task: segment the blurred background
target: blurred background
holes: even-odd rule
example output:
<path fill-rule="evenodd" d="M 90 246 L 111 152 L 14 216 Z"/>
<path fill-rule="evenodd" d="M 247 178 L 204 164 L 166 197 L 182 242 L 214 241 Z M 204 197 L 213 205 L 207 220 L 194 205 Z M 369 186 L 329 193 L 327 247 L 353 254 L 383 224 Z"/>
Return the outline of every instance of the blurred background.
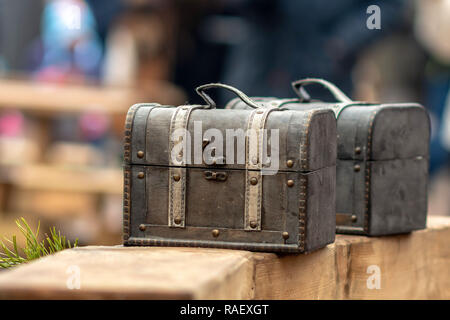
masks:
<path fill-rule="evenodd" d="M 136 102 L 157 102 L 165 104 L 203 103 L 193 90 L 198 85 L 210 82 L 225 82 L 255 96 L 293 97 L 289 82 L 309 76 L 322 77 L 335 83 L 354 99 L 384 102 L 420 102 L 429 110 L 432 120 L 429 214 L 450 216 L 450 0 L 388 1 L 344 0 L 337 1 L 247 0 L 20 0 L 0 0 L 0 237 L 18 233 L 13 220 L 23 216 L 34 227 L 39 220 L 44 231 L 54 225 L 71 239 L 79 238 L 80 244 L 120 244 L 122 224 L 122 143 L 123 125 L 127 109 Z M 380 7 L 381 29 L 367 29 L 367 8 L 374 4 Z M 231 97 L 215 91 L 213 97 L 222 105 Z M 325 92 L 313 91 L 311 95 L 328 100 Z"/>

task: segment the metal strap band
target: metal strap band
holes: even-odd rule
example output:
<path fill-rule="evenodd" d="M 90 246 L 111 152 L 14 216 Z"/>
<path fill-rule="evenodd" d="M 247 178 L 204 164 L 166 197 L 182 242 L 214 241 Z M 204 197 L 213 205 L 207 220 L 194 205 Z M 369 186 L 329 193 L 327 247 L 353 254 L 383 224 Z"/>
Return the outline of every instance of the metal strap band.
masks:
<path fill-rule="evenodd" d="M 262 102 L 262 105 L 266 107 L 269 106 L 275 108 L 279 108 L 285 105 L 285 104 L 294 103 L 298 103 L 298 98 L 293 98 L 279 99 L 275 99 L 275 98 L 272 100 L 270 100 Z"/>
<path fill-rule="evenodd" d="M 368 102 L 358 101 L 353 101 L 350 103 L 339 103 L 332 107 L 332 109 L 334 112 L 336 116 L 336 118 L 338 118 L 340 113 L 346 108 L 352 106 L 371 106 L 376 105 L 376 104 Z"/>
<path fill-rule="evenodd" d="M 266 159 L 262 159 L 263 153 L 264 133 L 265 125 L 268 114 L 272 111 L 281 109 L 274 107 L 255 109 L 251 114 L 248 122 L 246 142 L 246 171 L 245 194 L 245 210 L 244 229 L 251 231 L 261 231 L 262 189 L 262 175 L 263 161 Z"/>
<path fill-rule="evenodd" d="M 169 186 L 168 225 L 171 227 L 185 228 L 186 187 L 187 175 L 186 160 L 189 155 L 186 150 L 189 146 L 186 142 L 186 135 L 189 117 L 192 111 L 200 106 L 178 106 L 174 113 L 171 120 L 169 136 Z M 180 143 L 184 143 L 183 153 L 181 153 L 173 157 L 172 152 L 173 148 Z M 183 130 L 182 140 L 178 141 L 173 141 L 172 136 L 179 129 Z"/>

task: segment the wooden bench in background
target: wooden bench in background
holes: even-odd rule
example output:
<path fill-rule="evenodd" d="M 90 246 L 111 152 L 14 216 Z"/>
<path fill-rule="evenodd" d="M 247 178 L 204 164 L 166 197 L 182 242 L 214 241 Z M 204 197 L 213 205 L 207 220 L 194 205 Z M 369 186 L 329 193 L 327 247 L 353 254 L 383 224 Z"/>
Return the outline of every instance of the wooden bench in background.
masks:
<path fill-rule="evenodd" d="M 194 248 L 134 247 L 102 247 L 98 246 L 84 247 L 68 250 L 10 270 L 0 272 L 0 298 L 7 299 L 212 299 L 450 299 L 450 218 L 430 216 L 427 229 L 404 235 L 374 238 L 338 235 L 335 243 L 308 255 L 281 255 L 230 250 Z M 373 288 L 373 276 L 370 272 L 378 268 L 380 272 L 380 289 Z M 74 278 L 76 270 L 80 271 L 80 289 L 68 289 Z"/>
<path fill-rule="evenodd" d="M 157 101 L 164 104 L 177 105 L 186 102 L 186 97 L 182 89 L 166 81 L 153 80 L 149 77 L 138 86 L 132 87 L 105 86 L 69 81 L 62 83 L 48 83 L 35 81 L 26 77 L 0 79 L 0 116 L 8 114 L 22 114 L 24 120 L 21 131 L 13 135 L 0 135 L 0 237 L 9 236 L 17 232 L 15 220 L 23 216 L 35 230 L 39 219 L 43 230 L 47 230 L 51 226 L 58 226 L 65 235 L 77 234 L 81 243 L 115 244 L 121 240 L 121 210 L 123 173 L 121 167 L 121 149 L 124 122 L 129 107 L 135 103 Z M 59 130 L 54 129 L 63 126 L 61 121 L 78 121 L 85 114 L 95 114 L 108 122 L 107 143 L 96 147 L 73 128 L 62 135 Z M 19 245 L 24 245 L 19 236 Z"/>

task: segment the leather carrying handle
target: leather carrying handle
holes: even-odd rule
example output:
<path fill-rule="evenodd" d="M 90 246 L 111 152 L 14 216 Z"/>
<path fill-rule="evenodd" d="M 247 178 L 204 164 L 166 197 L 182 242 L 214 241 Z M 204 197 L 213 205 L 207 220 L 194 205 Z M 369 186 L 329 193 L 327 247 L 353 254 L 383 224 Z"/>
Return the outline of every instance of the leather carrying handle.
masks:
<path fill-rule="evenodd" d="M 221 88 L 226 89 L 234 93 L 245 103 L 250 107 L 255 109 L 260 108 L 255 102 L 242 92 L 239 90 L 231 86 L 225 84 L 217 83 L 209 83 L 211 84 L 206 84 L 199 86 L 195 89 L 197 93 L 198 94 L 202 97 L 211 109 L 215 109 L 216 108 L 216 104 L 215 102 L 205 91 L 212 88 Z"/>
<path fill-rule="evenodd" d="M 320 84 L 325 88 L 335 97 L 338 102 L 349 103 L 353 101 L 336 86 L 330 82 L 322 79 L 314 78 L 307 78 L 305 79 L 298 80 L 291 83 L 293 89 L 299 97 L 301 102 L 307 102 L 311 101 L 310 95 L 309 95 L 304 88 L 305 86 L 313 84 Z"/>

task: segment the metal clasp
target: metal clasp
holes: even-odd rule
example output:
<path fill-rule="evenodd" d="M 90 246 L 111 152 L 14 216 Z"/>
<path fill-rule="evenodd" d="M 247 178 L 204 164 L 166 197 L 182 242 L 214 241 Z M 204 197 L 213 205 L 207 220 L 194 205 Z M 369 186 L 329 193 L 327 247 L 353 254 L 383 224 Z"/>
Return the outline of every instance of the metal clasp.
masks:
<path fill-rule="evenodd" d="M 225 172 L 221 172 L 205 171 L 204 174 L 204 178 L 207 180 L 222 181 L 226 181 L 227 179 L 228 174 Z"/>

